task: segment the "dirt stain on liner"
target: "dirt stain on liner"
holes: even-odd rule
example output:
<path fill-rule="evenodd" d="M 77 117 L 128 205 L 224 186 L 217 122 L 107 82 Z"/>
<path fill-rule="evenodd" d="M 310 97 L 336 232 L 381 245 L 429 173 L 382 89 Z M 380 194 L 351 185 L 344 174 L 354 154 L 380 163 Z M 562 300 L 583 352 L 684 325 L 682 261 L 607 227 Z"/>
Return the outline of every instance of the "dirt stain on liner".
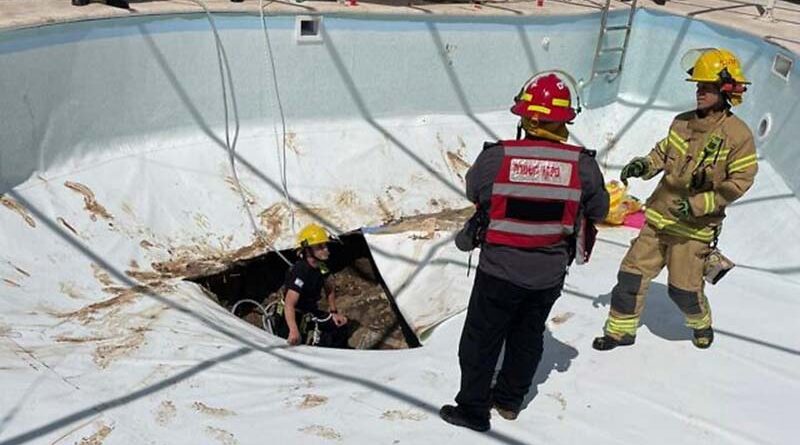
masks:
<path fill-rule="evenodd" d="M 191 406 L 200 413 L 215 417 L 227 417 L 236 415 L 236 412 L 223 408 L 217 408 L 211 407 L 207 405 L 202 402 L 197 401 Z"/>
<path fill-rule="evenodd" d="M 91 189 L 85 185 L 76 182 L 66 181 L 63 186 L 75 191 L 83 196 L 84 204 L 84 209 L 90 213 L 90 218 L 92 221 L 96 221 L 98 216 L 104 219 L 109 220 L 113 219 L 113 217 L 105 208 L 105 207 L 98 203 L 94 194 Z"/>
<path fill-rule="evenodd" d="M 57 217 L 57 221 L 71 232 L 76 236 L 80 236 L 79 235 L 76 229 L 69 224 L 65 219 L 61 217 Z"/>
<path fill-rule="evenodd" d="M 91 435 L 83 438 L 76 444 L 81 445 L 102 445 L 107 436 L 110 435 L 113 430 L 113 428 L 103 424 L 96 432 Z"/>
<path fill-rule="evenodd" d="M 0 196 L 0 204 L 13 211 L 19 214 L 30 227 L 34 228 L 36 227 L 36 223 L 32 216 L 30 215 L 25 207 L 15 200 L 6 196 Z"/>
<path fill-rule="evenodd" d="M 3 281 L 8 285 L 12 287 L 15 287 L 18 288 L 22 286 L 20 285 L 14 281 L 9 279 L 5 279 L 4 277 Z"/>

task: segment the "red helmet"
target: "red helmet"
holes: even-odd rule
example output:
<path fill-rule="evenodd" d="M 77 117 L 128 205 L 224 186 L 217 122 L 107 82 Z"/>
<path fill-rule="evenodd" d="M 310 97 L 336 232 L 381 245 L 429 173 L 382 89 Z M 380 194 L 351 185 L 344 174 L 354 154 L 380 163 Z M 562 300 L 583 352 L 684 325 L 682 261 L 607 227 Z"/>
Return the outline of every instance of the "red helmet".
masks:
<path fill-rule="evenodd" d="M 542 121 L 559 122 L 571 122 L 578 113 L 572 106 L 572 94 L 566 81 L 553 72 L 533 76 L 523 87 L 515 98 L 515 103 L 511 110 L 513 114 Z"/>

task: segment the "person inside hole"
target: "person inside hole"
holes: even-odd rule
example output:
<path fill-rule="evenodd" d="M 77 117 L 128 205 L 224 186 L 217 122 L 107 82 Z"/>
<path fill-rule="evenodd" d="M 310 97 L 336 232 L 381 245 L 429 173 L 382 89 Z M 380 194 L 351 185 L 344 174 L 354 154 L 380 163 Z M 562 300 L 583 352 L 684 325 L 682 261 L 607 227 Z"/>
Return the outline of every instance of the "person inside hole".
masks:
<path fill-rule="evenodd" d="M 348 348 L 349 327 L 347 317 L 337 312 L 335 287 L 332 281 L 331 274 L 326 265 L 330 255 L 328 248 L 330 238 L 327 232 L 319 225 L 312 223 L 304 227 L 298 234 L 298 259 L 288 271 L 284 285 L 285 291 L 282 307 L 282 316 L 278 321 L 277 334 L 286 338 L 289 345 L 305 344 L 338 348 Z M 328 312 L 321 310 L 318 304 L 324 292 L 327 300 Z"/>

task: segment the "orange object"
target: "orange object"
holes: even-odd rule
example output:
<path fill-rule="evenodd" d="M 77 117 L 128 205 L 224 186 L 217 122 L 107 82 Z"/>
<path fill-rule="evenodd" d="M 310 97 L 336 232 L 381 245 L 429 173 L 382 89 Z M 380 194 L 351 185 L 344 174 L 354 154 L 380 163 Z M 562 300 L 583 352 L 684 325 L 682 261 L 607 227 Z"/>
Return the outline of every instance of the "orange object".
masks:
<path fill-rule="evenodd" d="M 609 211 L 604 223 L 615 225 L 622 225 L 625 221 L 626 217 L 641 210 L 641 203 L 635 198 L 628 195 L 625 186 L 614 179 L 605 186 L 609 194 Z"/>

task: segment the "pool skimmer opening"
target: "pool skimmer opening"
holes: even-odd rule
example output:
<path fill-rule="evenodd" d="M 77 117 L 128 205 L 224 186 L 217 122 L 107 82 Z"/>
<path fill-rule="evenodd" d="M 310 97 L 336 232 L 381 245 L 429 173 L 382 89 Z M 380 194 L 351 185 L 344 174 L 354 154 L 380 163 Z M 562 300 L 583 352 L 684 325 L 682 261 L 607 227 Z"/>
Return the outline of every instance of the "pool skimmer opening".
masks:
<path fill-rule="evenodd" d="M 322 35 L 321 31 L 323 18 L 320 16 L 297 16 L 295 20 L 295 38 L 298 43 L 322 43 Z"/>

